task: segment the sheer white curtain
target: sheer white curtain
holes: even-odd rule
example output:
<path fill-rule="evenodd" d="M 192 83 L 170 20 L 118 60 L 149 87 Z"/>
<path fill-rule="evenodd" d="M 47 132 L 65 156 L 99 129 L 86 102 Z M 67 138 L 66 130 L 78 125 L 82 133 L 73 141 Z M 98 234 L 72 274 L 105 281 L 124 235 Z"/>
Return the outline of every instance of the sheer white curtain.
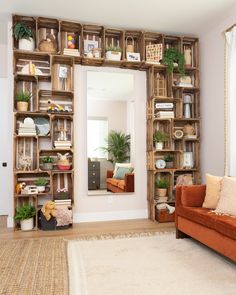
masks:
<path fill-rule="evenodd" d="M 226 110 L 225 114 L 226 116 L 225 120 L 226 126 L 225 133 L 226 131 L 225 141 L 226 139 L 226 148 L 225 171 L 226 174 L 232 176 L 236 176 L 236 27 L 234 26 L 231 30 L 225 33 L 226 45 L 226 81 L 225 85 L 226 89 L 225 88 L 226 93 L 225 100 L 226 98 L 225 104 Z"/>

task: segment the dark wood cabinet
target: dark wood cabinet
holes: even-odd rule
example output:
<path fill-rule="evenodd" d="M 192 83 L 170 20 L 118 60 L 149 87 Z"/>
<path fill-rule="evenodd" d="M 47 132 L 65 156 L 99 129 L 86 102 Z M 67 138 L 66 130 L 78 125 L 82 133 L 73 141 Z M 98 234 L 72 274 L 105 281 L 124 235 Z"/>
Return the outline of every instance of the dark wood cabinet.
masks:
<path fill-rule="evenodd" d="M 92 161 L 88 162 L 88 188 L 89 190 L 93 190 L 100 189 L 100 162 L 96 161 Z"/>

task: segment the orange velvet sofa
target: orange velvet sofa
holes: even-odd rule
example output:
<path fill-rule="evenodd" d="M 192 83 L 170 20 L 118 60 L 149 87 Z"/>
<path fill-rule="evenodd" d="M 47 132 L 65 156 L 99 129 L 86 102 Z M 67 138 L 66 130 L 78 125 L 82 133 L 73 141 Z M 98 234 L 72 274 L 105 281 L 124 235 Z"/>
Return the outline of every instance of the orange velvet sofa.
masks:
<path fill-rule="evenodd" d="M 113 178 L 113 172 L 112 170 L 108 170 L 107 173 L 107 177 L 106 182 L 107 186 L 107 190 L 115 193 L 134 192 L 134 175 L 133 173 L 129 173 L 125 174 L 125 176 L 124 180 L 121 180 Z"/>
<path fill-rule="evenodd" d="M 217 215 L 209 210 L 211 209 L 201 208 L 205 197 L 206 185 L 194 185 L 192 186 L 180 186 L 176 187 L 176 211 L 175 215 L 176 233 L 176 238 L 192 237 L 214 250 L 236 262 L 236 218 L 231 217 L 229 216 Z"/>

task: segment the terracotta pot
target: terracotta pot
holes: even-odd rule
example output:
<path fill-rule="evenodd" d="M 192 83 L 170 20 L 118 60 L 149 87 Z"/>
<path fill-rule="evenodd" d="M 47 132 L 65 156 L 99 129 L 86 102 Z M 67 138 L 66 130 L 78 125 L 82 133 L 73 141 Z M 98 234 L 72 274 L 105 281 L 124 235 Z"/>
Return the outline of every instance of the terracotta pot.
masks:
<path fill-rule="evenodd" d="M 157 193 L 158 197 L 166 197 L 167 191 L 167 189 L 165 188 L 157 188 Z"/>
<path fill-rule="evenodd" d="M 35 43 L 33 38 L 30 38 L 30 40 L 24 39 L 20 39 L 19 42 L 19 49 L 22 50 L 34 51 L 35 47 Z"/>
<path fill-rule="evenodd" d="M 28 102 L 18 101 L 17 104 L 17 110 L 20 111 L 24 112 L 28 111 L 28 104 L 29 106 Z"/>

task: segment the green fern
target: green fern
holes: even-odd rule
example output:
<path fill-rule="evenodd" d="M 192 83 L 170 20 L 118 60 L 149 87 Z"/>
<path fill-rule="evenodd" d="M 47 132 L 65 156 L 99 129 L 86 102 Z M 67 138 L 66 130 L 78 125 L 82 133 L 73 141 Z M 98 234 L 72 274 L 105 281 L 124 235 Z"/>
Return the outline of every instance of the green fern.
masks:
<path fill-rule="evenodd" d="M 18 221 L 29 219 L 35 216 L 36 212 L 35 206 L 34 208 L 31 204 L 26 204 L 28 205 L 25 205 L 16 209 L 15 220 Z"/>
<path fill-rule="evenodd" d="M 30 38 L 34 38 L 34 36 L 33 32 L 30 27 L 29 27 L 24 23 L 16 23 L 13 27 L 13 35 L 16 40 L 25 39 L 30 40 Z"/>
<path fill-rule="evenodd" d="M 185 76 L 185 62 L 184 55 L 176 48 L 169 48 L 164 51 L 163 62 L 166 66 L 167 64 L 167 69 L 168 73 L 172 73 L 174 69 L 174 63 L 178 63 L 178 70 L 181 76 L 181 77 Z"/>

